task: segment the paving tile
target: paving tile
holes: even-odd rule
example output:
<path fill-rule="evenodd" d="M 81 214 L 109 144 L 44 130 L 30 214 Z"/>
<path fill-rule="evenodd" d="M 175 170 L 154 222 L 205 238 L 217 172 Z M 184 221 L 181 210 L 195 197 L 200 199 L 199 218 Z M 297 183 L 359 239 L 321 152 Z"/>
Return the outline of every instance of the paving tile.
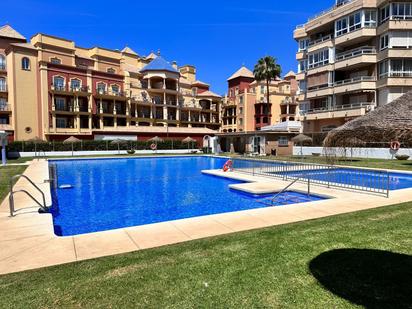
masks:
<path fill-rule="evenodd" d="M 77 257 L 78 261 L 79 260 L 89 259 L 104 256 L 117 254 L 127 252 L 134 251 L 139 249 L 127 233 L 123 230 L 115 230 L 111 231 L 103 232 L 73 236 Z"/>
<path fill-rule="evenodd" d="M 166 245 L 178 243 L 186 241 L 191 240 L 188 236 L 178 229 L 172 224 L 168 222 L 160 223 L 148 225 L 129 228 L 125 229 L 127 234 L 133 239 L 140 249 L 152 248 Z"/>
<path fill-rule="evenodd" d="M 224 234 L 233 232 L 233 230 L 214 220 L 209 217 L 196 217 L 198 218 L 193 218 L 174 221 L 171 223 L 176 227 L 185 234 L 192 239 L 196 239 Z"/>
<path fill-rule="evenodd" d="M 245 212 L 237 212 L 231 213 L 221 214 L 213 216 L 213 219 L 234 231 L 242 231 L 260 228 L 267 227 L 269 224 L 261 219 L 253 216 Z"/>

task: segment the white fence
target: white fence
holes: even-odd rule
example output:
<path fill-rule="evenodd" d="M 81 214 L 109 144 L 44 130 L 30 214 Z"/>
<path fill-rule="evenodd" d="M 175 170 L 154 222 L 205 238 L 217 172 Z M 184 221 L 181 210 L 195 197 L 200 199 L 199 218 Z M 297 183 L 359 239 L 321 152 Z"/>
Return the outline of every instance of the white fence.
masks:
<path fill-rule="evenodd" d="M 36 152 L 10 152 L 9 155 L 11 157 L 34 157 L 38 156 L 45 157 L 58 157 L 63 156 L 67 157 L 74 156 L 82 156 L 105 155 L 109 156 L 114 155 L 119 155 L 119 154 L 123 155 L 127 154 L 127 150 L 119 150 L 121 151 L 113 150 L 107 151 L 74 151 L 73 153 L 70 151 L 65 151 L 43 152 L 43 151 L 35 153 Z M 180 154 L 197 153 L 201 152 L 197 149 L 181 149 L 177 150 L 159 150 L 155 151 L 149 150 L 136 150 L 135 154 L 147 155 L 160 154 Z"/>
<path fill-rule="evenodd" d="M 346 148 L 346 157 L 362 158 L 381 159 L 392 159 L 396 155 L 406 155 L 410 156 L 410 161 L 412 158 L 412 149 L 408 148 L 400 149 L 397 153 L 393 154 L 389 148 Z M 306 147 L 295 146 L 293 149 L 293 155 L 302 155 L 309 156 L 315 154 L 319 154 L 323 156 L 324 154 L 323 147 Z M 340 148 L 341 149 L 337 149 L 337 153 L 344 156 L 344 150 Z"/>

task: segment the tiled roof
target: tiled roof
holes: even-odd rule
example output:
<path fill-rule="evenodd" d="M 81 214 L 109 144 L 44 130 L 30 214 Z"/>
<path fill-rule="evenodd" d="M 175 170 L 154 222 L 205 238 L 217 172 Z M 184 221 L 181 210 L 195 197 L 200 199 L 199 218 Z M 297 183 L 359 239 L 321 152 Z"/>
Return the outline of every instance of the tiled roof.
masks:
<path fill-rule="evenodd" d="M 228 79 L 228 81 L 232 80 L 239 77 L 243 77 L 254 78 L 254 76 L 253 72 L 249 70 L 249 69 L 244 66 L 243 66 L 231 76 Z"/>
<path fill-rule="evenodd" d="M 196 96 L 201 97 L 214 97 L 221 98 L 221 96 L 211 91 L 207 91 L 200 93 Z"/>
<path fill-rule="evenodd" d="M 193 82 L 192 81 L 192 85 L 199 85 L 210 86 L 210 85 L 204 82 L 197 80 Z"/>
<path fill-rule="evenodd" d="M 120 52 L 130 54 L 138 56 L 138 54 L 130 48 L 127 46 Z"/>
<path fill-rule="evenodd" d="M 9 45 L 19 47 L 21 47 L 29 49 L 37 50 L 32 44 L 28 43 L 13 43 Z"/>
<path fill-rule="evenodd" d="M 5 25 L 1 27 L 0 28 L 0 37 L 14 38 L 15 39 L 25 40 L 27 39 L 10 26 L 9 25 Z"/>
<path fill-rule="evenodd" d="M 153 59 L 157 58 L 157 55 L 155 53 L 151 52 L 148 56 L 144 57 L 147 59 Z"/>
<path fill-rule="evenodd" d="M 141 70 L 141 72 L 150 71 L 167 71 L 180 74 L 180 72 L 176 69 L 168 62 L 160 56 L 158 56 L 153 60 Z"/>
<path fill-rule="evenodd" d="M 296 75 L 293 71 L 289 71 L 284 77 L 285 78 L 291 77 L 295 77 Z"/>

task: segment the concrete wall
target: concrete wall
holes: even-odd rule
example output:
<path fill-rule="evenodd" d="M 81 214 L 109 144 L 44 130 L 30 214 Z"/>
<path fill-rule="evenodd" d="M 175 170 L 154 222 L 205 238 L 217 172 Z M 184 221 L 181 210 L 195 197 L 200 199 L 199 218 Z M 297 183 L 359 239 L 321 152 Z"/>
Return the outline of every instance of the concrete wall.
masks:
<path fill-rule="evenodd" d="M 362 158 L 385 159 L 392 159 L 392 154 L 388 148 L 353 148 L 353 157 Z M 303 151 L 303 155 L 312 155 L 312 153 L 319 153 L 324 156 L 323 147 L 302 147 Z M 402 155 L 408 155 L 411 157 L 410 160 L 412 160 L 412 150 L 411 148 L 407 149 L 400 149 L 397 154 Z M 301 155 L 301 147 L 296 145 L 293 149 L 293 155 Z M 351 149 L 348 148 L 346 151 L 346 156 L 351 158 Z M 342 149 L 339 149 L 337 153 L 341 155 L 344 154 Z"/>

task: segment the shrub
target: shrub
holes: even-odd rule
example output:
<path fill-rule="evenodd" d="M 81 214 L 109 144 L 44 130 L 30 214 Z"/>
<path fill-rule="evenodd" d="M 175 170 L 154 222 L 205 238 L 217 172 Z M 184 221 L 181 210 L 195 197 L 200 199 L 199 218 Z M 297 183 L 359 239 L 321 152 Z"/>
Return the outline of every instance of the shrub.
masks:
<path fill-rule="evenodd" d="M 398 160 L 405 161 L 403 160 L 407 160 L 411 157 L 408 155 L 397 155 L 394 157 Z"/>
<path fill-rule="evenodd" d="M 127 150 L 127 152 L 130 156 L 131 155 L 135 154 L 135 150 L 134 149 L 131 149 Z"/>

